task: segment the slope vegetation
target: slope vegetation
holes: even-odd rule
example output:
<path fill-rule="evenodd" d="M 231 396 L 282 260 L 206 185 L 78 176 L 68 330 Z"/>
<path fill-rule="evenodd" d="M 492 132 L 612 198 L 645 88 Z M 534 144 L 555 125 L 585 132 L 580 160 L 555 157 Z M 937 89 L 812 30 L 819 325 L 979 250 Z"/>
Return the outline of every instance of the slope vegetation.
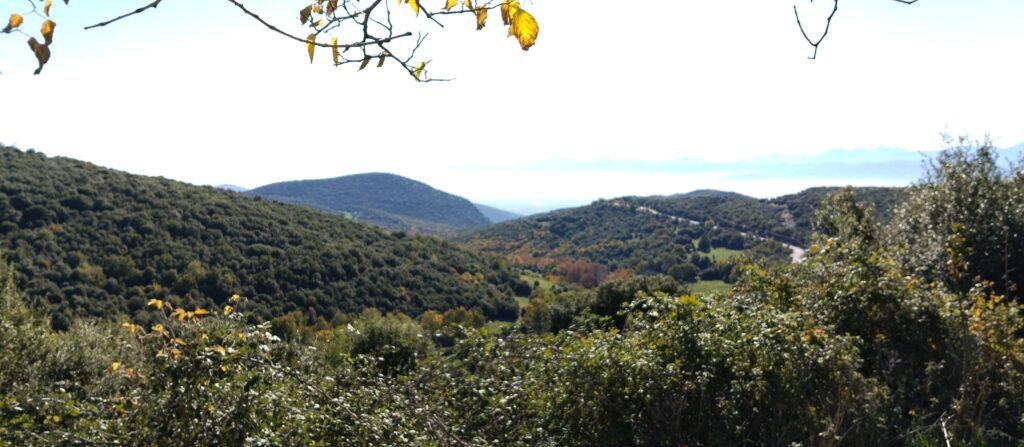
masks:
<path fill-rule="evenodd" d="M 415 314 L 427 309 L 446 309 L 459 306 L 477 307 L 490 317 L 514 318 L 519 314 L 510 291 L 520 283 L 500 261 L 470 253 L 436 238 L 393 234 L 330 214 L 209 187 L 199 187 L 170 180 L 132 175 L 65 158 L 48 158 L 40 153 L 0 147 L 0 250 L 14 264 L 19 287 L 43 305 L 74 314 L 110 315 L 120 313 L 145 312 L 146 299 L 172 297 L 183 305 L 217 305 L 236 293 L 250 297 L 248 315 L 265 318 L 296 310 L 330 319 L 334 314 L 372 307 Z"/>

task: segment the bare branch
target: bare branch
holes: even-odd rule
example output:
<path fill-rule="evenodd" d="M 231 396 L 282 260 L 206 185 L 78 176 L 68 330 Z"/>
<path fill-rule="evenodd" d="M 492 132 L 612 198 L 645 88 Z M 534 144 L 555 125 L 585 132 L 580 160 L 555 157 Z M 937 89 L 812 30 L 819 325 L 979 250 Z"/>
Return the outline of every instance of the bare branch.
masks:
<path fill-rule="evenodd" d="M 154 8 L 154 9 L 160 4 L 162 0 L 154 0 L 153 2 L 145 6 L 139 8 L 133 11 L 107 21 L 98 23 L 90 26 L 86 26 L 84 29 L 88 30 L 93 28 L 105 26 L 118 21 L 125 18 L 141 13 L 149 9 Z"/>
<path fill-rule="evenodd" d="M 816 40 L 812 40 L 809 36 L 801 23 L 799 13 L 796 5 L 794 3 L 793 8 L 798 26 L 805 40 L 812 46 L 814 50 L 812 55 L 807 58 L 810 59 L 816 59 L 818 48 L 821 43 L 828 34 L 831 22 L 838 9 L 838 0 L 833 0 L 833 9 L 826 19 L 825 29 L 820 37 Z"/>

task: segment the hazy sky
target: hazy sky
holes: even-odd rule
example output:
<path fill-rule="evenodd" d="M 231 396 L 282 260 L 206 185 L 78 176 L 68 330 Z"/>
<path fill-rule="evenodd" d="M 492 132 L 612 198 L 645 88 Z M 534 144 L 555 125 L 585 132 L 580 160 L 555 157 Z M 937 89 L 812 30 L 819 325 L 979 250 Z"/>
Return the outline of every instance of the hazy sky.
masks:
<path fill-rule="evenodd" d="M 631 171 L 636 162 L 693 158 L 719 162 L 745 160 L 768 154 L 815 154 L 831 149 L 897 147 L 918 151 L 938 148 L 940 132 L 990 134 L 1005 146 L 1024 142 L 1024 0 L 921 0 L 911 7 L 888 0 L 844 0 L 816 60 L 806 60 L 810 52 L 793 20 L 792 2 L 757 0 L 606 2 L 523 0 L 542 26 L 537 44 L 527 53 L 506 35 L 497 14 L 477 33 L 471 16 L 449 17 L 443 30 L 421 18 L 414 24 L 432 33 L 421 54 L 431 60 L 430 74 L 457 78 L 451 83 L 418 84 L 396 69 L 333 68 L 325 50 L 310 65 L 304 46 L 273 34 L 223 0 L 165 0 L 159 8 L 107 27 L 83 32 L 82 27 L 134 9 L 149 0 L 53 3 L 56 24 L 51 61 L 38 77 L 31 74 L 36 64 L 21 34 L 0 35 L 0 142 L 80 159 L 138 174 L 158 175 L 199 184 L 229 183 L 251 187 L 282 180 L 329 177 L 367 171 L 396 172 L 477 201 L 520 209 L 574 203 L 627 194 L 668 194 L 700 188 L 728 189 L 766 197 L 816 184 L 833 183 L 885 184 L 885 180 L 848 178 L 743 180 L 715 173 Z M 248 7 L 294 34 L 304 34 L 296 19 L 304 1 L 249 0 Z M 820 26 L 831 2 L 797 0 L 809 28 Z M 621 161 L 623 169 L 591 169 L 564 161 Z M 1 15 L 28 9 L 28 0 L 4 2 Z M 559 169 L 532 170 L 532 166 L 558 159 Z M 407 6 L 394 11 L 398 21 L 412 16 Z"/>

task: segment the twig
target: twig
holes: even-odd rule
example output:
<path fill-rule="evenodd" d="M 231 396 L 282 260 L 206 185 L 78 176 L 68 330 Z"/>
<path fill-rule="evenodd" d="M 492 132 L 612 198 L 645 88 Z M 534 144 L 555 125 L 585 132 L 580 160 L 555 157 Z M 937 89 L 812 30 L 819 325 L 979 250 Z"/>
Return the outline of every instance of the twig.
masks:
<path fill-rule="evenodd" d="M 832 11 L 826 19 L 826 23 L 825 28 L 821 36 L 815 41 L 809 37 L 800 20 L 800 19 L 797 7 L 794 3 L 793 8 L 798 26 L 804 38 L 814 49 L 813 54 L 807 59 L 816 59 L 818 48 L 820 44 L 828 34 L 831 22 L 838 9 L 838 0 L 833 0 L 833 4 L 834 6 Z M 904 0 L 895 0 L 899 2 Z"/>
<path fill-rule="evenodd" d="M 376 38 L 348 44 L 340 44 L 334 45 L 327 43 L 312 42 L 312 45 L 327 48 L 331 48 L 336 47 L 345 49 L 358 48 L 385 43 L 401 38 L 411 36 L 411 32 L 404 33 L 384 38 Z M 288 33 L 267 22 L 256 14 L 246 8 L 243 4 L 236 0 L 226 0 L 238 7 L 245 13 L 259 22 L 269 29 L 293 40 L 307 44 L 311 43 L 305 39 Z"/>
<path fill-rule="evenodd" d="M 154 0 L 153 2 L 145 6 L 139 8 L 133 11 L 107 21 L 98 23 L 90 26 L 87 26 L 83 29 L 88 30 L 93 28 L 105 26 L 120 20 L 131 16 L 137 14 L 141 13 L 151 8 L 156 8 L 160 4 L 162 0 Z"/>

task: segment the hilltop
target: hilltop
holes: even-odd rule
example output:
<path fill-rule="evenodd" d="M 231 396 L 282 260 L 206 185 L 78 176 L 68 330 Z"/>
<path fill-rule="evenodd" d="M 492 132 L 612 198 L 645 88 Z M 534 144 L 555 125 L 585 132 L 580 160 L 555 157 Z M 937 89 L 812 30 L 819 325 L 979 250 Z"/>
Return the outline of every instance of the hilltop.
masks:
<path fill-rule="evenodd" d="M 472 203 L 464 198 L 438 190 L 424 183 L 397 175 L 385 173 L 365 173 L 326 179 L 289 181 L 262 186 L 245 192 L 248 194 L 291 203 L 305 205 L 331 212 L 345 215 L 357 221 L 368 223 L 395 230 L 430 233 L 445 233 L 487 225 L 492 222 Z"/>

